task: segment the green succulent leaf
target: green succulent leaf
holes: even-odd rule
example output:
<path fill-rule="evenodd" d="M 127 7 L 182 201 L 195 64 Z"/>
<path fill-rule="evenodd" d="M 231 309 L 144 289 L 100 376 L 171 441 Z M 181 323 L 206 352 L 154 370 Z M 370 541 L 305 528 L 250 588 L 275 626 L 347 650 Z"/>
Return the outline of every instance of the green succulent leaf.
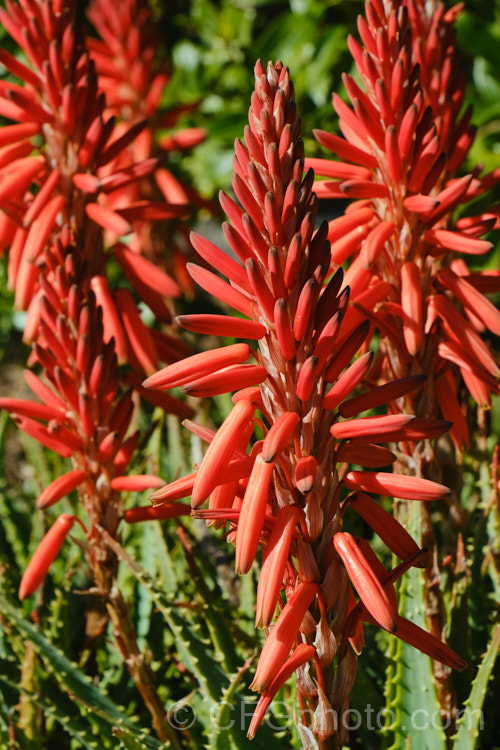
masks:
<path fill-rule="evenodd" d="M 386 694 L 386 705 L 388 724 L 385 730 L 391 738 L 390 750 L 446 750 L 446 740 L 440 719 L 441 711 L 437 696 L 431 659 L 413 647 L 399 639 L 395 638 L 391 642 L 392 667 L 388 676 Z M 424 582 L 422 571 L 416 568 L 411 568 L 401 580 L 399 591 L 399 613 L 419 626 L 425 628 L 425 611 Z M 411 502 L 404 524 L 414 539 L 420 539 L 420 504 Z"/>
<path fill-rule="evenodd" d="M 453 747 L 454 750 L 474 750 L 479 734 L 480 723 L 482 719 L 482 707 L 486 695 L 488 683 L 491 676 L 500 647 L 500 626 L 498 626 L 482 661 L 472 685 L 471 693 L 465 704 L 465 708 L 460 718 L 458 730 Z"/>

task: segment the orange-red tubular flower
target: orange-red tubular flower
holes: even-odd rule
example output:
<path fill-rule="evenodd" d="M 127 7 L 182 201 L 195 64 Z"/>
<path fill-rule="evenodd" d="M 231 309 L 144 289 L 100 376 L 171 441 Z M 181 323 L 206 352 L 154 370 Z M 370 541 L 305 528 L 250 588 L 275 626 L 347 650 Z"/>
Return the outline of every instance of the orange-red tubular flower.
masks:
<path fill-rule="evenodd" d="M 212 441 L 203 459 L 195 478 L 192 494 L 192 507 L 195 508 L 202 503 L 220 482 L 221 475 L 225 470 L 235 450 L 235 440 L 253 417 L 256 407 L 247 401 L 240 401 L 235 405 Z"/>
<path fill-rule="evenodd" d="M 201 353 L 172 365 L 148 379 L 146 387 L 166 388 L 180 385 L 202 396 L 225 384 L 228 391 L 243 386 L 239 375 L 248 369 L 258 386 L 244 387 L 233 396 L 234 408 L 217 433 L 191 423 L 187 426 L 209 444 L 198 471 L 153 493 L 154 503 L 190 496 L 197 515 L 218 526 L 230 522 L 230 538 L 236 542 L 236 570 L 247 573 L 262 546 L 264 559 L 258 587 L 256 625 L 269 629 L 253 685 L 268 697 L 273 678 L 284 668 L 294 643 L 314 645 L 316 657 L 309 668 L 312 708 L 321 712 L 346 710 L 360 636 L 342 639 L 349 612 L 350 577 L 359 592 L 368 583 L 370 590 L 368 605 L 385 627 L 393 630 L 396 616 L 378 579 L 357 545 L 349 548 L 342 531 L 344 509 L 339 501 L 343 483 L 348 489 L 374 491 L 373 477 L 378 477 L 379 492 L 429 499 L 441 496 L 448 490 L 431 482 L 400 482 L 392 473 L 344 472 L 339 477 L 338 464 L 350 459 L 369 467 L 390 466 L 396 455 L 377 443 L 390 441 L 407 429 L 414 439 L 448 429 L 448 423 L 393 414 L 341 421 L 343 407 L 350 416 L 400 397 L 421 385 L 422 376 L 414 375 L 369 391 L 368 400 L 356 403 L 354 392 L 366 377 L 374 356 L 366 351 L 351 364 L 358 351 L 364 347 L 372 325 L 356 307 L 348 308 L 349 296 L 369 310 L 384 297 L 391 285 L 383 281 L 366 289 L 354 277 L 358 290 L 351 290 L 341 269 L 332 274 L 331 240 L 345 228 L 353 232 L 360 217 L 314 229 L 317 206 L 312 170 L 304 174 L 303 147 L 293 91 L 287 68 L 269 63 L 266 71 L 259 61 L 255 68 L 256 83 L 243 143 L 236 141 L 234 189 L 238 203 L 222 193 L 220 202 L 229 219 L 224 231 L 234 257 L 195 234 L 192 243 L 215 272 L 197 267 L 193 273 L 202 286 L 245 315 L 240 334 L 255 333 L 255 349 L 240 344 Z M 385 245 L 395 237 L 386 225 L 371 237 L 370 264 L 383 256 Z M 223 331 L 223 320 L 191 315 L 185 320 L 190 330 Z M 348 650 L 330 687 L 336 644 L 346 642 Z M 374 526 L 386 540 L 396 530 L 373 512 Z M 365 176 L 353 172 L 350 190 L 366 191 Z M 395 545 L 400 552 L 419 548 L 399 533 Z M 263 437 L 245 453 L 254 422 Z M 363 220 L 372 219 L 373 212 L 359 208 Z M 242 365 L 252 353 L 257 365 Z M 197 508 L 210 495 L 209 508 Z M 232 316 L 227 320 L 232 331 L 236 325 Z M 336 553 L 334 538 L 342 552 Z"/>
<path fill-rule="evenodd" d="M 175 518 L 182 515 L 189 515 L 191 511 L 191 507 L 184 503 L 167 502 L 159 507 L 154 507 L 150 505 L 146 506 L 139 506 L 126 510 L 123 515 L 124 520 L 128 523 L 134 523 L 152 520 L 161 520 Z"/>
<path fill-rule="evenodd" d="M 417 477 L 377 472 L 350 471 L 346 474 L 345 481 L 346 487 L 353 490 L 358 489 L 370 492 L 389 494 L 399 498 L 414 500 L 423 500 L 427 501 L 439 499 L 449 493 L 449 489 L 445 486 L 433 481 Z"/>
<path fill-rule="evenodd" d="M 280 614 L 263 648 L 252 684 L 250 689 L 262 691 L 270 686 L 277 671 L 284 663 L 291 649 L 292 645 L 299 635 L 299 630 L 302 620 L 318 589 L 317 584 L 303 580 L 299 585 Z"/>
<path fill-rule="evenodd" d="M 255 460 L 245 493 L 236 535 L 236 573 L 247 573 L 254 560 L 263 526 L 266 507 L 269 495 L 269 488 L 274 469 L 274 462 L 265 462 L 260 453 Z"/>
<path fill-rule="evenodd" d="M 181 385 L 214 372 L 228 366 L 245 362 L 251 353 L 247 344 L 235 344 L 230 346 L 193 355 L 166 367 L 148 378 L 143 385 L 147 388 L 159 389 L 164 388 L 170 388 Z"/>
<path fill-rule="evenodd" d="M 43 538 L 25 571 L 22 578 L 19 590 L 20 600 L 32 595 L 43 582 L 50 566 L 57 556 L 65 540 L 72 528 L 75 521 L 75 517 L 67 514 L 62 514 L 56 520 L 50 529 Z"/>
<path fill-rule="evenodd" d="M 396 616 L 397 612 L 389 596 L 382 586 L 372 567 L 351 535 L 344 532 L 339 532 L 334 537 L 334 545 L 348 571 L 355 588 L 367 609 L 373 617 L 383 628 L 393 633 L 396 629 Z"/>
<path fill-rule="evenodd" d="M 373 529 L 389 548 L 393 552 L 402 560 L 414 555 L 418 550 L 418 546 L 411 536 L 406 530 L 391 514 L 386 511 L 369 496 L 361 492 L 356 492 L 349 496 L 349 504 Z"/>
<path fill-rule="evenodd" d="M 251 739 L 254 737 L 259 725 L 264 717 L 274 697 L 278 691 L 294 672 L 302 665 L 313 659 L 315 652 L 315 647 L 301 642 L 296 648 L 286 663 L 282 666 L 269 686 L 262 695 L 254 712 L 248 731 L 247 736 Z"/>
<path fill-rule="evenodd" d="M 57 502 L 63 497 L 75 489 L 87 479 L 87 473 L 79 469 L 75 469 L 58 478 L 45 488 L 40 495 L 37 501 L 37 507 L 45 509 L 51 506 Z"/>
<path fill-rule="evenodd" d="M 286 564 L 288 559 L 290 546 L 300 514 L 298 507 L 284 507 L 280 511 L 276 520 L 270 537 L 265 549 L 263 562 L 257 590 L 256 621 L 256 627 L 263 628 L 270 624 L 274 615 L 279 592 L 282 587 Z"/>

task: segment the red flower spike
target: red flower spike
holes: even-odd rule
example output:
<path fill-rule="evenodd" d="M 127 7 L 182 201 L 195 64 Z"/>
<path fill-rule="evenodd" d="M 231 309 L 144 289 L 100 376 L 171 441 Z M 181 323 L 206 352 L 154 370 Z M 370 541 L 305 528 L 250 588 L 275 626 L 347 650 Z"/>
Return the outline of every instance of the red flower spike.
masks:
<path fill-rule="evenodd" d="M 380 263 L 395 272 L 406 259 L 406 234 L 398 224 L 397 214 L 380 216 L 379 209 L 389 195 L 400 195 L 400 213 L 405 211 L 401 191 L 382 183 L 390 173 L 385 161 L 369 181 L 348 166 L 331 168 L 347 178 L 333 184 L 337 195 L 344 196 L 343 188 L 366 196 L 341 218 L 315 232 L 316 204 L 310 171 L 305 176 L 300 128 L 287 69 L 280 65 L 256 65 L 256 83 L 244 142 L 236 145 L 234 189 L 243 208 L 222 194 L 220 203 L 230 219 L 224 233 L 238 260 L 230 273 L 221 250 L 202 240 L 195 240 L 214 270 L 230 277 L 233 286 L 207 269 L 196 268 L 193 274 L 200 285 L 265 329 L 253 356 L 267 375 L 257 388 L 246 388 L 234 395 L 235 408 L 217 433 L 199 426 L 194 431 L 210 445 L 197 472 L 155 492 L 152 499 L 162 502 L 192 494 L 192 507 L 211 495 L 208 509 L 194 512 L 217 525 L 230 524 L 226 539 L 236 541 L 237 570 L 247 571 L 255 558 L 259 542 L 266 548 L 258 597 L 257 624 L 270 625 L 278 605 L 283 608 L 266 639 L 253 686 L 266 692 L 301 635 L 315 637 L 317 658 L 309 676 L 308 700 L 319 715 L 328 708 L 327 693 L 335 710 L 343 710 L 354 678 L 356 654 L 350 646 L 336 667 L 332 686 L 324 684 L 331 676 L 331 660 L 349 614 L 349 576 L 368 584 L 368 604 L 389 629 L 395 628 L 396 614 L 377 575 L 357 545 L 350 547 L 338 525 L 345 509 L 338 505 L 342 486 L 423 500 L 442 496 L 448 489 L 429 481 L 378 472 L 350 472 L 338 464 L 351 458 L 375 467 L 392 463 L 396 455 L 373 442 L 439 434 L 450 425 L 442 421 L 392 413 L 386 416 L 339 423 L 335 408 L 358 411 L 388 402 L 422 386 L 423 378 L 407 371 L 413 359 L 405 347 L 399 286 L 375 276 Z M 383 110 L 375 136 L 378 146 L 372 155 L 371 117 L 375 105 L 349 78 L 348 87 L 357 97 L 355 114 L 335 98 L 351 158 L 365 154 L 363 169 L 373 170 L 385 145 L 385 130 L 391 126 L 392 174 L 397 170 L 394 135 L 400 140 L 397 112 L 392 119 L 388 100 L 394 97 L 387 84 L 393 74 L 383 77 L 385 88 L 377 83 L 378 69 L 362 57 Z M 350 400 L 367 373 L 374 357 L 366 352 L 352 365 L 351 360 L 366 342 L 372 326 L 378 325 L 388 335 L 399 360 L 393 368 L 401 380 L 372 390 L 365 401 Z M 247 349 L 241 359 L 225 361 L 224 352 L 235 352 L 231 347 L 171 365 L 147 383 L 160 387 L 187 386 L 201 378 L 221 378 L 220 370 L 238 371 L 251 352 Z M 411 124 L 407 158 L 399 175 L 403 187 L 414 157 L 426 148 L 434 135 L 421 144 L 419 117 L 424 111 L 423 96 L 414 90 L 416 121 Z M 330 256 L 327 239 L 339 240 L 335 233 L 356 233 L 347 251 L 355 256 L 345 277 Z M 263 436 L 245 456 L 256 407 L 261 414 L 256 423 Z M 339 520 L 333 532 L 339 546 L 350 550 L 355 563 L 341 560 L 331 543 L 334 519 Z M 362 627 L 358 620 L 354 647 L 360 649 Z M 325 738 L 328 727 L 317 722 L 313 731 Z M 381 357 L 375 375 L 390 371 Z M 374 39 L 374 49 L 386 52 L 383 39 Z M 400 248 L 399 263 L 393 262 L 391 254 L 395 245 Z M 375 519 L 386 539 L 385 518 Z M 309 607 L 318 590 L 322 594 L 317 607 Z M 426 288 L 422 308 L 434 291 Z M 382 305 L 390 293 L 393 308 Z M 409 66 L 409 58 L 402 56 L 400 65 Z M 420 214 L 413 213 L 411 222 L 420 222 Z M 362 241 L 369 238 L 361 259 Z M 398 549 L 412 542 L 405 537 Z M 442 158 L 433 153 L 434 165 Z M 403 569 L 414 561 L 407 557 Z M 391 325 L 397 312 L 397 328 Z M 413 137 L 420 139 L 414 150 Z"/>
<path fill-rule="evenodd" d="M 396 617 L 397 613 L 391 600 L 381 584 L 374 571 L 351 535 L 345 532 L 338 532 L 334 537 L 335 548 L 341 558 L 358 593 L 365 606 L 377 623 L 390 632 L 396 632 Z"/>
<path fill-rule="evenodd" d="M 65 540 L 72 528 L 75 520 L 74 516 L 63 514 L 56 519 L 56 520 L 48 532 L 44 536 L 23 575 L 19 590 L 19 597 L 21 600 L 31 596 L 44 581 L 50 566 L 57 556 Z"/>
<path fill-rule="evenodd" d="M 317 584 L 307 581 L 303 581 L 298 586 L 281 612 L 271 632 L 264 645 L 259 661 L 253 682 L 250 686 L 252 690 L 264 691 L 271 685 L 277 672 L 283 665 L 299 633 L 299 628 L 303 618 L 317 593 L 318 589 Z"/>
<path fill-rule="evenodd" d="M 498 172 L 480 178 L 474 174 L 456 177 L 474 136 L 470 111 L 458 116 L 464 96 L 463 79 L 452 72 L 457 68 L 451 15 L 446 21 L 440 9 L 427 10 L 420 1 L 404 4 L 404 14 L 398 6 L 375 14 L 371 4 L 366 5 L 367 19 L 358 23 L 363 45 L 349 38 L 349 46 L 365 88 L 361 87 L 348 75 L 344 79 L 350 102 L 344 102 L 335 94 L 332 105 L 339 116 L 343 139 L 319 130 L 317 139 L 342 161 L 315 161 L 318 173 L 340 178 L 355 167 L 369 172 L 369 177 L 336 182 L 323 181 L 317 184 L 319 197 L 338 198 L 344 193 L 363 199 L 363 207 L 373 215 L 348 228 L 354 233 L 369 230 L 368 240 L 357 246 L 353 235 L 346 247 L 344 236 L 340 241 L 339 254 L 333 249 L 334 260 L 339 263 L 352 254 L 348 279 L 354 297 L 363 286 L 370 287 L 370 277 L 361 273 L 360 261 L 378 277 L 388 282 L 391 301 L 399 294 L 403 316 L 373 314 L 373 322 L 380 327 L 385 369 L 403 376 L 418 371 L 428 371 L 430 361 L 438 372 L 444 358 L 451 360 L 467 373 L 463 379 L 481 403 L 490 402 L 486 390 L 496 391 L 492 381 L 478 383 L 478 373 L 464 367 L 464 361 L 438 350 L 441 330 L 434 330 L 423 347 L 423 321 L 428 317 L 426 308 L 432 298 L 432 285 L 444 284 L 452 293 L 448 297 L 458 316 L 465 319 L 458 303 L 463 303 L 467 317 L 477 316 L 486 327 L 496 333 L 500 330 L 498 312 L 481 291 L 473 295 L 468 286 L 458 283 L 445 266 L 450 252 L 476 255 L 487 252 L 493 245 L 480 237 L 494 226 L 485 215 L 453 221 L 452 212 L 498 182 Z M 393 235 L 388 233 L 383 253 L 370 246 L 372 238 L 388 224 L 394 224 Z M 405 362 L 394 340 L 403 338 L 410 356 Z"/>

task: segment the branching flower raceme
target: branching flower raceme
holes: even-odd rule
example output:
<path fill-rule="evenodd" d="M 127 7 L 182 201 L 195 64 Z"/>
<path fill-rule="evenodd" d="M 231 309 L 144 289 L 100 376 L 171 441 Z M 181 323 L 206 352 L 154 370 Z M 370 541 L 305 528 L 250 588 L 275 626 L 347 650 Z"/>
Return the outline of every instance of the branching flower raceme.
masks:
<path fill-rule="evenodd" d="M 315 184 L 319 197 L 353 199 L 344 216 L 330 221 L 329 236 L 332 240 L 333 270 L 350 258 L 348 277 L 358 310 L 351 312 L 355 319 L 367 314 L 381 334 L 381 360 L 378 381 L 424 373 L 427 377 L 416 390 L 392 406 L 392 412 L 412 412 L 418 417 L 442 417 L 452 423 L 450 435 L 458 451 L 468 445 L 467 406 L 457 374 L 480 407 L 491 407 L 491 393 L 500 393 L 500 367 L 486 340 L 487 335 L 500 335 L 500 312 L 486 295 L 500 290 L 499 270 L 470 272 L 465 259 L 485 254 L 494 246 L 481 236 L 500 226 L 498 206 L 475 214 L 467 205 L 500 181 L 500 170 L 482 176 L 480 167 L 461 177 L 460 172 L 474 137 L 470 109 L 464 112 L 465 80 L 455 47 L 454 23 L 462 5 L 446 10 L 442 3 L 417 0 L 366 0 L 364 17 L 357 19 L 361 44 L 349 37 L 349 45 L 362 86 L 350 74 L 343 77 L 349 105 L 334 94 L 333 103 L 343 137 L 317 130 L 316 139 L 341 160 L 311 159 L 305 162 L 328 180 Z M 428 508 L 421 508 L 421 543 L 433 549 L 426 568 L 426 611 L 430 631 L 439 637 L 445 629 L 444 607 L 439 587 L 441 576 Z M 399 471 L 439 479 L 441 474 L 434 443 L 398 440 Z M 438 691 L 443 709 L 450 712 L 455 693 L 445 685 L 446 670 L 435 664 Z"/>
<path fill-rule="evenodd" d="M 160 361 L 172 361 L 182 356 L 183 348 L 163 333 L 149 331 L 142 321 L 134 299 L 126 288 L 111 291 L 106 275 L 106 262 L 115 252 L 130 278 L 154 311 L 167 308 L 163 299 L 176 285 L 164 272 L 119 243 L 105 252 L 103 230 L 113 239 L 133 231 L 132 223 L 151 212 L 168 218 L 184 211 L 183 206 L 132 202 L 115 211 L 100 204 L 100 196 L 123 193 L 125 187 L 150 174 L 157 164 L 156 159 L 132 165 L 126 170 L 114 170 L 115 161 L 138 132 L 133 128 L 117 136 L 113 118 L 104 119 L 104 98 L 97 91 L 97 80 L 87 51 L 74 31 L 73 9 L 67 4 L 28 2 L 0 11 L 2 23 L 23 48 L 34 69 L 26 67 L 2 50 L 2 61 L 25 85 L 3 84 L 0 105 L 3 115 L 21 122 L 1 128 L 2 170 L 0 185 L 4 240 L 9 240 L 9 282 L 15 290 L 17 307 L 29 309 L 24 340 L 34 345 L 30 364 L 40 364 L 50 382 L 50 388 L 32 373 L 27 373 L 28 384 L 44 403 L 47 413 L 38 404 L 3 398 L 2 406 L 17 415 L 20 427 L 67 457 L 80 453 L 85 457 L 86 467 L 76 458 L 78 470 L 89 469 L 88 479 L 108 495 L 111 477 L 99 479 L 99 450 L 105 464 L 120 451 L 132 411 L 132 391 L 121 395 L 120 413 L 114 426 L 109 422 L 118 390 L 117 364 L 131 363 L 137 374 L 126 376 L 148 400 L 153 395 L 139 386 L 140 376 L 154 372 Z M 180 415 L 191 414 L 186 406 L 166 394 L 157 394 L 152 402 Z M 84 478 L 71 471 L 72 480 L 57 479 L 57 499 L 84 482 Z M 51 492 L 42 496 L 42 506 L 55 501 Z M 138 435 L 129 441 L 128 459 L 132 454 Z M 42 145 L 34 147 L 30 139 L 37 133 Z M 119 462 L 123 472 L 128 460 Z M 102 513 L 92 510 L 91 519 Z M 44 427 L 37 420 L 49 421 Z"/>
<path fill-rule="evenodd" d="M 304 155 L 293 89 L 286 66 L 269 64 L 266 72 L 259 61 L 255 68 L 255 86 L 243 142 L 236 140 L 233 185 L 239 204 L 223 193 L 219 200 L 229 220 L 222 228 L 235 258 L 197 234 L 191 235 L 195 249 L 214 270 L 192 264 L 189 271 L 199 285 L 242 315 L 185 315 L 178 318 L 182 326 L 194 332 L 240 337 L 258 342 L 255 350 L 243 342 L 197 354 L 164 368 L 146 380 L 144 386 L 158 391 L 181 385 L 184 392 L 201 398 L 234 390 L 234 407 L 217 432 L 189 421 L 186 425 L 209 445 L 197 470 L 152 494 L 155 508 L 190 495 L 195 515 L 217 525 L 229 525 L 228 539 L 235 542 L 237 573 L 247 574 L 262 546 L 262 568 L 258 583 L 256 625 L 267 632 L 252 686 L 262 694 L 248 733 L 253 736 L 275 693 L 294 671 L 297 675 L 297 691 L 302 712 L 298 727 L 303 737 L 345 739 L 346 730 L 333 720 L 347 709 L 358 655 L 363 645 L 362 620 L 372 622 L 448 664 L 460 668 L 464 663 L 449 647 L 398 615 L 394 582 L 410 565 L 421 564 L 423 553 L 404 528 L 367 493 L 384 494 L 417 501 L 433 500 L 448 493 L 445 486 L 423 478 L 400 476 L 379 469 L 390 466 L 396 457 L 381 443 L 402 439 L 416 440 L 445 432 L 449 423 L 396 414 L 357 418 L 363 410 L 387 404 L 421 385 L 420 373 L 393 381 L 360 396 L 353 393 L 370 368 L 373 355 L 364 349 L 371 324 L 362 320 L 350 325 L 348 306 L 350 293 L 341 269 L 331 274 L 332 259 L 326 223 L 315 229 L 317 202 L 312 169 L 304 176 Z M 343 530 L 343 517 L 349 506 L 366 520 L 402 562 L 393 571 L 387 571 L 366 542 Z M 246 450 L 256 426 L 263 437 Z M 349 461 L 373 470 L 347 471 Z"/>

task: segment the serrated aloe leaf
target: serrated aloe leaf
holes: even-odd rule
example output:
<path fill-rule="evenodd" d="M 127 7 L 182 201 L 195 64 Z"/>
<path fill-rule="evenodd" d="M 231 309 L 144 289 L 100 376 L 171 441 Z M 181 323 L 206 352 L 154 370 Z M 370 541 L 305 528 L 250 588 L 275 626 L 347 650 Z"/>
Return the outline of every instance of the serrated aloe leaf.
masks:
<path fill-rule="evenodd" d="M 474 750 L 479 732 L 483 704 L 489 679 L 491 677 L 500 646 L 500 626 L 498 626 L 487 651 L 482 661 L 472 685 L 472 690 L 465 704 L 465 709 L 460 718 L 458 731 L 453 746 L 453 750 Z"/>
<path fill-rule="evenodd" d="M 44 683 L 43 691 L 32 693 L 24 689 L 19 685 L 17 669 L 11 661 L 1 659 L 0 664 L 0 683 L 10 687 L 28 699 L 42 710 L 45 716 L 53 718 L 72 737 L 78 740 L 83 750 L 96 750 L 100 747 L 111 747 L 110 743 L 106 744 L 106 732 L 103 733 L 101 746 L 99 744 L 96 736 L 92 731 L 90 725 L 79 715 L 67 693 L 57 690 L 57 697 L 52 693 L 48 684 Z M 110 734 L 110 741 L 113 739 Z"/>
<path fill-rule="evenodd" d="M 179 418 L 174 415 L 166 415 L 166 422 L 168 441 L 168 453 L 170 465 L 171 476 L 175 476 L 179 469 L 182 475 L 189 473 L 190 469 L 187 461 L 183 444 L 183 434 L 181 430 L 181 424 Z M 159 433 L 158 438 L 158 454 L 160 457 L 163 446 L 161 440 L 161 436 Z"/>
<path fill-rule="evenodd" d="M 276 737 L 265 724 L 261 726 L 255 738 L 251 742 L 246 736 L 246 730 L 257 701 L 249 701 L 242 698 L 238 691 L 244 676 L 253 661 L 250 657 L 232 678 L 228 686 L 222 695 L 216 710 L 212 711 L 211 716 L 212 721 L 207 732 L 208 736 L 208 741 L 206 745 L 207 750 L 266 750 L 270 747 L 278 747 Z"/>
<path fill-rule="evenodd" d="M 242 620 L 240 624 L 243 629 L 250 634 L 255 635 L 255 628 L 253 623 L 255 616 L 256 589 L 254 580 L 252 574 L 241 577 L 240 594 L 240 609 L 245 616 Z"/>
<path fill-rule="evenodd" d="M 146 524 L 150 527 L 154 546 L 155 557 L 153 570 L 159 574 L 164 591 L 169 594 L 174 595 L 179 587 L 175 570 L 165 538 L 160 523 Z"/>
<path fill-rule="evenodd" d="M 440 722 L 441 711 L 436 691 L 431 659 L 413 647 L 394 637 L 391 652 L 394 660 L 391 686 L 389 691 L 386 706 L 387 716 L 392 722 L 390 729 L 394 733 L 390 750 L 446 750 L 446 738 Z M 422 571 L 411 567 L 401 580 L 399 591 L 399 614 L 425 629 L 425 595 Z M 418 503 L 411 503 L 408 515 L 405 520 L 405 526 L 414 539 L 420 539 L 420 508 Z"/>
<path fill-rule="evenodd" d="M 141 742 L 134 737 L 122 730 L 117 728 L 116 727 L 113 733 L 116 738 L 120 741 L 120 748 L 124 748 L 124 750 L 143 750 L 143 746 Z"/>
<path fill-rule="evenodd" d="M 111 537 L 101 528 L 100 531 L 106 542 L 117 556 L 131 571 L 137 579 L 150 593 L 155 604 L 161 612 L 174 636 L 179 657 L 188 669 L 196 676 L 205 699 L 217 702 L 227 683 L 227 677 L 220 665 L 214 661 L 210 654 L 207 641 L 200 635 L 198 627 L 190 623 L 166 597 L 164 592 L 145 569 L 133 558 Z"/>
<path fill-rule="evenodd" d="M 75 699 L 95 715 L 100 717 L 110 724 L 121 726 L 124 730 L 143 737 L 145 747 L 160 748 L 161 744 L 146 736 L 139 728 L 135 727 L 128 716 L 106 695 L 96 686 L 61 652 L 41 633 L 19 614 L 15 608 L 2 598 L 0 598 L 0 608 L 5 618 L 32 643 L 36 651 L 43 659 L 46 666 L 56 678 Z"/>
<path fill-rule="evenodd" d="M 205 606 L 204 613 L 205 620 L 211 636 L 215 651 L 215 657 L 223 666 L 228 673 L 235 672 L 238 668 L 240 660 L 236 651 L 232 637 L 226 621 L 222 616 L 219 610 L 213 606 L 214 594 L 206 583 L 196 560 L 189 546 L 184 544 L 184 553 L 191 577 L 196 587 L 196 591 L 203 601 Z"/>
<path fill-rule="evenodd" d="M 40 708 L 47 717 L 52 717 L 72 737 L 79 741 L 85 750 L 101 750 L 105 748 L 115 749 L 116 745 L 114 737 L 117 727 L 92 706 L 73 701 L 69 693 L 50 678 L 43 680 L 38 693 L 31 693 L 19 686 L 17 671 L 12 663 L 0 660 L 0 681 L 24 695 Z M 131 737 L 138 743 L 141 750 L 164 750 L 166 746 L 136 727 L 122 726 L 120 730 L 123 736 Z"/>
<path fill-rule="evenodd" d="M 6 500 L 3 494 L 0 493 L 0 514 L 3 531 L 8 548 L 2 550 L 2 555 L 3 559 L 7 560 L 20 570 L 24 569 L 29 559 L 26 547 L 25 533 L 27 528 L 26 523 L 19 523 L 14 508 Z"/>
<path fill-rule="evenodd" d="M 198 626 L 194 625 L 166 598 L 164 590 L 152 578 L 116 541 L 101 531 L 107 542 L 120 560 L 128 566 L 139 582 L 148 589 L 156 606 L 161 612 L 174 636 L 179 658 L 198 680 L 203 697 L 200 706 L 193 700 L 193 707 L 197 718 L 204 727 L 208 737 L 207 747 L 218 750 L 266 750 L 270 747 L 279 748 L 278 741 L 275 734 L 265 724 L 260 728 L 255 739 L 251 741 L 246 738 L 245 733 L 253 711 L 249 701 L 236 691 L 247 668 L 243 666 L 231 681 L 229 675 L 213 657 L 212 644 L 207 642 L 200 634 Z M 219 726 L 214 726 L 217 718 Z"/>
<path fill-rule="evenodd" d="M 137 625 L 136 629 L 137 633 L 138 644 L 141 649 L 145 647 L 150 625 L 152 602 L 152 598 L 150 593 L 144 586 L 138 586 L 135 597 L 136 601 L 137 619 Z M 154 530 L 152 527 L 158 524 L 145 523 L 140 525 L 142 534 L 141 533 L 140 547 L 141 561 L 146 569 L 151 570 L 157 553 L 154 536 Z"/>

